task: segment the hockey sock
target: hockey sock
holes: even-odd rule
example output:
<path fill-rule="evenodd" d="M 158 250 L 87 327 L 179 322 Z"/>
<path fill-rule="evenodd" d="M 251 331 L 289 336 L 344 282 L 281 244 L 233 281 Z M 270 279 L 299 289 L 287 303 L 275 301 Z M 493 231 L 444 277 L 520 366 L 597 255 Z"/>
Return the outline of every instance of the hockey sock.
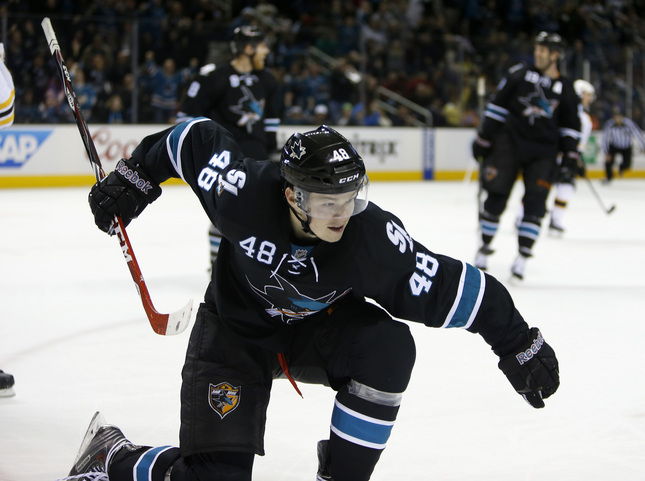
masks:
<path fill-rule="evenodd" d="M 481 236 L 483 244 L 486 245 L 491 243 L 499 227 L 500 216 L 496 216 L 485 211 L 480 215 L 480 220 Z"/>
<path fill-rule="evenodd" d="M 541 230 L 541 219 L 532 216 L 530 217 L 525 217 L 520 224 L 518 230 L 518 242 L 520 254 L 525 257 L 531 257 L 532 253 L 532 248 L 536 241 Z"/>
<path fill-rule="evenodd" d="M 401 397 L 401 393 L 385 393 L 353 381 L 349 385 L 342 388 L 337 394 L 332 416 L 330 440 L 328 446 L 331 476 L 334 481 L 365 481 L 369 479 L 390 435 L 399 408 Z"/>
<path fill-rule="evenodd" d="M 575 189 L 574 184 L 565 183 L 557 185 L 556 196 L 551 215 L 551 223 L 559 227 L 562 227 L 562 220 L 564 216 L 565 209 L 569 201 L 573 196 Z"/>
<path fill-rule="evenodd" d="M 111 481 L 165 481 L 166 474 L 169 469 L 179 458 L 179 448 L 168 446 L 157 447 L 126 445 L 115 454 L 108 466 L 108 476 Z"/>

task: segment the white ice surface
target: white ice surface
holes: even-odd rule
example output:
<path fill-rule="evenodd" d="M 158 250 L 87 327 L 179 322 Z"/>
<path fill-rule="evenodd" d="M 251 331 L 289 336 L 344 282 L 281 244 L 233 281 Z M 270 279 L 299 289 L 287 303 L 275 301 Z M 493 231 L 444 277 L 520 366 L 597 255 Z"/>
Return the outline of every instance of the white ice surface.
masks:
<path fill-rule="evenodd" d="M 509 269 L 517 250 L 513 219 L 521 189 L 516 189 L 495 242 L 489 271 L 507 285 L 528 323 L 539 327 L 560 358 L 562 385 L 543 410 L 534 410 L 514 392 L 496 365 L 497 359 L 480 337 L 460 330 L 439 330 L 413 325 L 418 351 L 417 363 L 392 436 L 372 479 L 376 481 L 425 480 L 645 481 L 645 180 L 618 180 L 611 186 L 594 185 L 607 205 L 616 204 L 615 213 L 606 216 L 584 181 L 580 183 L 566 216 L 567 233 L 561 240 L 542 233 L 521 286 L 508 285 Z M 52 481 L 67 474 L 91 415 L 99 409 L 135 443 L 154 445 L 178 443 L 180 371 L 189 333 L 167 338 L 152 333 L 116 240 L 96 230 L 86 202 L 87 188 L 66 189 L 0 190 L 0 368 L 16 376 L 15 398 L 0 398 L 0 481 Z M 207 284 L 207 220 L 190 189 L 173 185 L 127 229 L 156 307 L 164 313 L 181 308 L 191 296 L 198 303 Z M 472 262 L 476 248 L 476 183 L 446 182 L 373 183 L 370 199 L 399 216 L 410 233 L 431 250 Z M 319 386 L 301 385 L 305 400 L 299 398 L 287 382 L 276 381 L 269 408 L 265 457 L 257 457 L 254 479 L 272 481 L 314 480 L 316 467 L 315 442 L 327 436 L 334 392 Z"/>

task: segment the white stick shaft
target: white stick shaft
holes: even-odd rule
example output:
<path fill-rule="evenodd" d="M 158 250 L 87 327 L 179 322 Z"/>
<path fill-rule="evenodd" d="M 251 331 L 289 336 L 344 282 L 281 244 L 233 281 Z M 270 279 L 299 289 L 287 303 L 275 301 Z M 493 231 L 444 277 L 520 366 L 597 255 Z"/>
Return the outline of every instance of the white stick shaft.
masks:
<path fill-rule="evenodd" d="M 48 17 L 45 17 L 41 23 L 43 29 L 52 55 L 55 55 L 55 51 L 60 51 L 60 48 L 50 20 Z"/>

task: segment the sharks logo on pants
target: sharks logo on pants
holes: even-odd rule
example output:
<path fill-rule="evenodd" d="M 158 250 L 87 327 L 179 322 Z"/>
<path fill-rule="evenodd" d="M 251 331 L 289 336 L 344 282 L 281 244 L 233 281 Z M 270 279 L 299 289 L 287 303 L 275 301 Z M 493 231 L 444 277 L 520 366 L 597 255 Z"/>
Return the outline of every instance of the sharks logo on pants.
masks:
<path fill-rule="evenodd" d="M 217 385 L 209 384 L 209 403 L 212 409 L 219 414 L 222 419 L 228 414 L 238 407 L 240 400 L 240 387 L 235 387 L 228 383 L 224 382 Z"/>

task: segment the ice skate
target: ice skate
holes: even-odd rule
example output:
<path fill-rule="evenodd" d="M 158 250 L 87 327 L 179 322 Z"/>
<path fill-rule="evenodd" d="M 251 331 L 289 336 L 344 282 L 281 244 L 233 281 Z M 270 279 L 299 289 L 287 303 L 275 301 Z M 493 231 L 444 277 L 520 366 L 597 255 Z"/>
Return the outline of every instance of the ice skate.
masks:
<path fill-rule="evenodd" d="M 9 397 L 15 395 L 13 388 L 14 384 L 14 377 L 10 374 L 4 372 L 4 371 L 0 370 L 0 397 Z"/>
<path fill-rule="evenodd" d="M 553 237 L 562 237 L 564 233 L 564 229 L 561 224 L 556 223 L 553 219 L 552 219 L 549 225 L 549 235 Z"/>
<path fill-rule="evenodd" d="M 318 466 L 318 470 L 316 478 L 316 481 L 333 481 L 333 480 L 329 471 L 329 458 L 327 454 L 328 452 L 328 440 L 322 440 L 317 443 Z"/>
<path fill-rule="evenodd" d="M 67 477 L 59 481 L 69 480 L 90 481 L 108 481 L 107 470 L 110 461 L 118 449 L 131 443 L 124 436 L 118 427 L 106 424 L 101 412 L 97 412 L 92 419 L 79 449 L 75 462 Z"/>
<path fill-rule="evenodd" d="M 527 258 L 522 255 L 518 255 L 511 267 L 511 272 L 512 276 L 511 279 L 524 280 L 524 275 Z"/>
<path fill-rule="evenodd" d="M 474 265 L 481 270 L 486 271 L 488 262 L 488 257 L 495 252 L 490 246 L 490 244 L 484 244 L 478 251 L 475 258 Z"/>

